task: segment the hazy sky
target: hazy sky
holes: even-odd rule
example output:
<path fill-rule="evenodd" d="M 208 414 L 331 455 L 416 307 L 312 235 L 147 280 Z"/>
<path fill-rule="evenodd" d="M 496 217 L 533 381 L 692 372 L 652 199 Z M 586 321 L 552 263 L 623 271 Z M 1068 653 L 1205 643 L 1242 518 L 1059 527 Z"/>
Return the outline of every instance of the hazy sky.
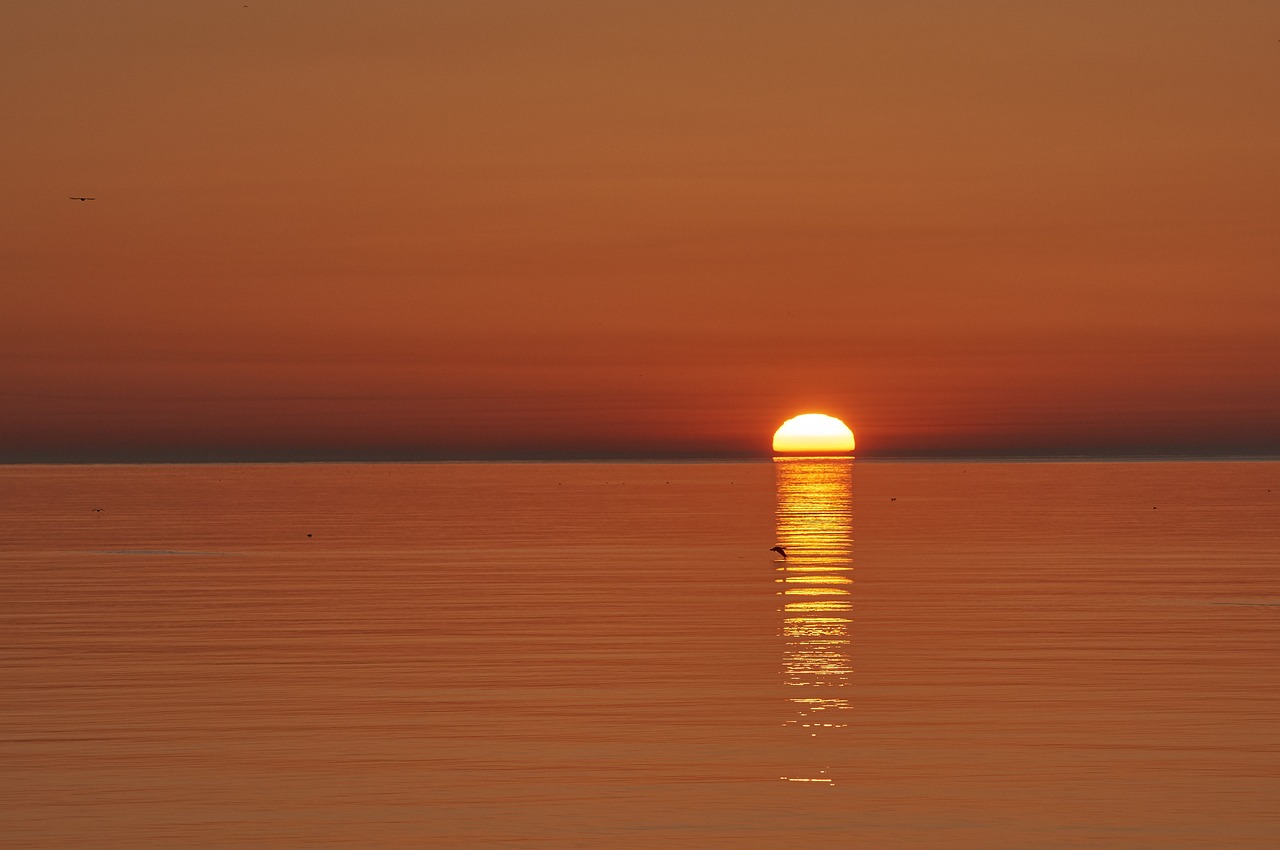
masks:
<path fill-rule="evenodd" d="M 781 420 L 812 409 L 843 417 L 857 433 L 860 454 L 1082 452 L 1280 452 L 1280 9 L 1273 0 L 769 2 L 596 2 L 376 0 L 42 0 L 0 4 L 0 152 L 0 460 L 48 459 L 765 454 Z"/>

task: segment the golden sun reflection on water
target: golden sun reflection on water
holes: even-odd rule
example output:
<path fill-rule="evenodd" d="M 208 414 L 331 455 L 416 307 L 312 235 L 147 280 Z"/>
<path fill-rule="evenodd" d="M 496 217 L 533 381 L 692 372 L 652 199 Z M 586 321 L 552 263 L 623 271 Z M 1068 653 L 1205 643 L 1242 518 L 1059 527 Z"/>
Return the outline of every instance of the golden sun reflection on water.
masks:
<path fill-rule="evenodd" d="M 775 457 L 776 498 L 776 537 L 788 556 L 778 561 L 783 637 L 783 682 L 793 693 L 788 699 L 794 709 L 784 724 L 804 740 L 800 765 L 783 779 L 790 782 L 834 783 L 820 755 L 824 736 L 846 727 L 850 703 L 844 689 L 850 686 L 849 626 L 852 607 L 852 532 L 851 499 L 852 458 L 822 458 Z"/>

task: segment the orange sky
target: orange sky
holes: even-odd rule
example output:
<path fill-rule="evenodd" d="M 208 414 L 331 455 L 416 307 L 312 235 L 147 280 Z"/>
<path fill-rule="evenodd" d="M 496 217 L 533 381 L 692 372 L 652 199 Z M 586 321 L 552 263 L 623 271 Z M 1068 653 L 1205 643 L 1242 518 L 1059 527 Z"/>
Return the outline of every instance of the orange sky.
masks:
<path fill-rule="evenodd" d="M 775 426 L 809 409 L 839 415 L 856 430 L 860 455 L 1080 453 L 1280 453 L 1280 13 L 1273 2 L 756 2 L 715 3 L 260 0 L 43 1 L 0 5 L 4 172 L 0 210 L 0 459 L 649 456 L 766 455 Z"/>

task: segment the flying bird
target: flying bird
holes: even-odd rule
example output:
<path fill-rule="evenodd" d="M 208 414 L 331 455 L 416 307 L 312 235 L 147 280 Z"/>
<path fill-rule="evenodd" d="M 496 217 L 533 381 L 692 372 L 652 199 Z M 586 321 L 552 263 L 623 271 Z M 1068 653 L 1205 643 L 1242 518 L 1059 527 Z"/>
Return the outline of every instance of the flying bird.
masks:
<path fill-rule="evenodd" d="M 781 555 L 784 560 L 787 559 L 787 554 L 784 548 L 780 546 L 774 546 L 769 551 L 776 552 Z"/>
<path fill-rule="evenodd" d="M 90 201 L 97 199 L 93 197 L 75 197 L 73 196 L 68 199 L 83 201 Z"/>

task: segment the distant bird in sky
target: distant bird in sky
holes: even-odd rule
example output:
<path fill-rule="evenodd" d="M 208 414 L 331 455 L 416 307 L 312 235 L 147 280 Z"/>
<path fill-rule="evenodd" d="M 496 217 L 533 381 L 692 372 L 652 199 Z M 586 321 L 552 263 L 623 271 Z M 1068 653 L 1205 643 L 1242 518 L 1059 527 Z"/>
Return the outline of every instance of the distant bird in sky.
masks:
<path fill-rule="evenodd" d="M 782 556 L 784 560 L 787 559 L 787 554 L 784 548 L 780 546 L 775 546 L 769 550 L 775 552 Z"/>
<path fill-rule="evenodd" d="M 93 197 L 80 197 L 70 196 L 69 199 L 81 201 L 90 201 L 97 199 Z"/>

